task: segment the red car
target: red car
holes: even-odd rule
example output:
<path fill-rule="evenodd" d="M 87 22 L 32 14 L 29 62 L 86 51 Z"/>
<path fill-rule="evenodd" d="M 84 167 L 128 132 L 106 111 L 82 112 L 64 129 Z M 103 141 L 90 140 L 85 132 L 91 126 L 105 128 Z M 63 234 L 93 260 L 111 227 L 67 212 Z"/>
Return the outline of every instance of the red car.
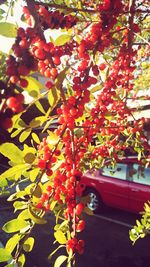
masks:
<path fill-rule="evenodd" d="M 126 158 L 120 162 L 118 162 L 114 169 L 110 166 L 106 166 L 101 169 L 89 171 L 82 176 L 82 181 L 85 185 L 85 189 L 84 194 L 90 196 L 90 200 L 87 205 L 93 212 L 97 212 L 101 209 L 104 204 L 113 207 L 128 211 L 137 213 L 143 210 L 144 203 L 150 200 L 150 167 L 146 168 L 139 164 L 137 158 Z"/>

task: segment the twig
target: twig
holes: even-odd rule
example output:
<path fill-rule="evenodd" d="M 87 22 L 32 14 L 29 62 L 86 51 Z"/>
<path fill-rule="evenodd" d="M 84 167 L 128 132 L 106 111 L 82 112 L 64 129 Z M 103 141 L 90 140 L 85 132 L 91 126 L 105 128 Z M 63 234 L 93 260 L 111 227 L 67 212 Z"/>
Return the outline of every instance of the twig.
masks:
<path fill-rule="evenodd" d="M 65 10 L 64 9 L 67 11 L 78 12 L 91 13 L 95 14 L 96 13 L 100 13 L 107 14 L 112 13 L 112 10 L 108 11 L 104 11 L 100 12 L 99 10 L 91 9 L 78 8 L 74 7 L 69 7 L 65 5 L 53 4 L 46 3 L 35 1 L 35 4 L 40 5 L 44 5 L 42 6 L 53 8 Z M 139 13 L 147 13 L 150 11 L 148 10 L 142 10 L 138 9 L 134 12 Z M 131 13 L 128 11 L 125 11 L 121 13 L 126 14 Z"/>
<path fill-rule="evenodd" d="M 38 34 L 42 40 L 45 40 L 44 32 L 43 32 L 39 22 L 39 17 L 36 10 L 35 5 L 35 4 L 34 0 L 30 1 L 32 0 L 26 0 L 27 6 L 29 10 L 29 11 L 33 18 L 35 22 L 34 24 L 34 28 L 36 29 Z"/>
<path fill-rule="evenodd" d="M 134 34 L 142 40 L 148 45 L 150 45 L 150 42 L 149 42 L 144 38 L 137 33 L 134 32 Z"/>

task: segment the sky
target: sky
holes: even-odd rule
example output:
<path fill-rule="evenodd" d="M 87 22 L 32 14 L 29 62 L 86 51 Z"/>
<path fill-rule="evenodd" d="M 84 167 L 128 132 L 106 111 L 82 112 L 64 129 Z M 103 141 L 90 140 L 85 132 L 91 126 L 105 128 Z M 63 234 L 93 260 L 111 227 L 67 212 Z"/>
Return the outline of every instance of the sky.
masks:
<path fill-rule="evenodd" d="M 8 19 L 7 17 L 7 22 L 12 22 L 10 23 L 16 24 L 16 22 L 19 26 L 23 26 L 22 27 L 26 25 L 26 24 L 21 21 L 20 18 L 22 13 L 22 9 L 21 5 L 22 1 L 18 1 L 17 3 L 16 1 L 16 7 L 14 9 L 14 14 L 12 17 L 9 13 Z M 12 45 L 14 42 L 14 38 L 8 38 L 1 35 L 0 36 L 0 49 L 2 52 L 9 53 L 9 49 L 10 50 Z M 6 6 L 4 5 L 0 5 L 0 9 L 6 10 Z M 5 22 L 4 18 L 3 20 L 0 21 L 1 22 Z"/>

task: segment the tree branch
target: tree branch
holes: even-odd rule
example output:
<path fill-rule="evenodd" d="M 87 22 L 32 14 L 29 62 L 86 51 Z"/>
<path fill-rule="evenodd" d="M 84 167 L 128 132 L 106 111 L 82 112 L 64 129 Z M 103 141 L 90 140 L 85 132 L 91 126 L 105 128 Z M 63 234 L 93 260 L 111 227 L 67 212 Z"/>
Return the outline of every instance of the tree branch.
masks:
<path fill-rule="evenodd" d="M 42 6 L 53 8 L 60 9 L 73 12 L 82 12 L 95 14 L 96 13 L 104 13 L 102 14 L 107 13 L 105 14 L 109 13 L 112 13 L 112 11 L 104 11 L 100 12 L 99 10 L 91 9 L 77 8 L 73 7 L 69 7 L 65 5 L 61 5 L 57 4 L 46 3 L 35 1 L 35 4 L 38 5 L 44 5 Z M 142 10 L 138 9 L 134 12 L 139 13 L 147 13 L 150 11 L 148 10 Z M 126 14 L 131 13 L 128 11 L 126 11 L 121 13 Z"/>
<path fill-rule="evenodd" d="M 42 31 L 41 26 L 39 21 L 39 17 L 36 10 L 35 5 L 35 4 L 34 0 L 30 1 L 32 0 L 26 0 L 27 6 L 29 11 L 33 18 L 35 22 L 34 27 L 37 31 L 39 36 L 40 36 L 41 39 L 45 40 L 44 32 Z"/>

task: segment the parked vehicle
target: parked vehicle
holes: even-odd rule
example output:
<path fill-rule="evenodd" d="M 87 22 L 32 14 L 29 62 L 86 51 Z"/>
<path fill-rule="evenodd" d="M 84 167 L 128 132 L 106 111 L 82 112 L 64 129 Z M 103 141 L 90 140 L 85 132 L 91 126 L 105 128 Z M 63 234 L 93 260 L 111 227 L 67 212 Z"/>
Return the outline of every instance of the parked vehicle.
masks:
<path fill-rule="evenodd" d="M 137 213 L 143 211 L 144 203 L 150 200 L 150 167 L 144 168 L 136 158 L 127 158 L 119 162 L 118 162 L 114 168 L 110 166 L 106 166 L 101 169 L 97 170 L 93 170 L 86 172 L 82 178 L 82 182 L 84 183 L 85 187 L 84 195 L 89 195 L 90 199 L 87 205 L 93 212 L 97 212 L 101 210 L 101 208 L 105 205 L 112 207 L 117 208 L 131 212 Z"/>

